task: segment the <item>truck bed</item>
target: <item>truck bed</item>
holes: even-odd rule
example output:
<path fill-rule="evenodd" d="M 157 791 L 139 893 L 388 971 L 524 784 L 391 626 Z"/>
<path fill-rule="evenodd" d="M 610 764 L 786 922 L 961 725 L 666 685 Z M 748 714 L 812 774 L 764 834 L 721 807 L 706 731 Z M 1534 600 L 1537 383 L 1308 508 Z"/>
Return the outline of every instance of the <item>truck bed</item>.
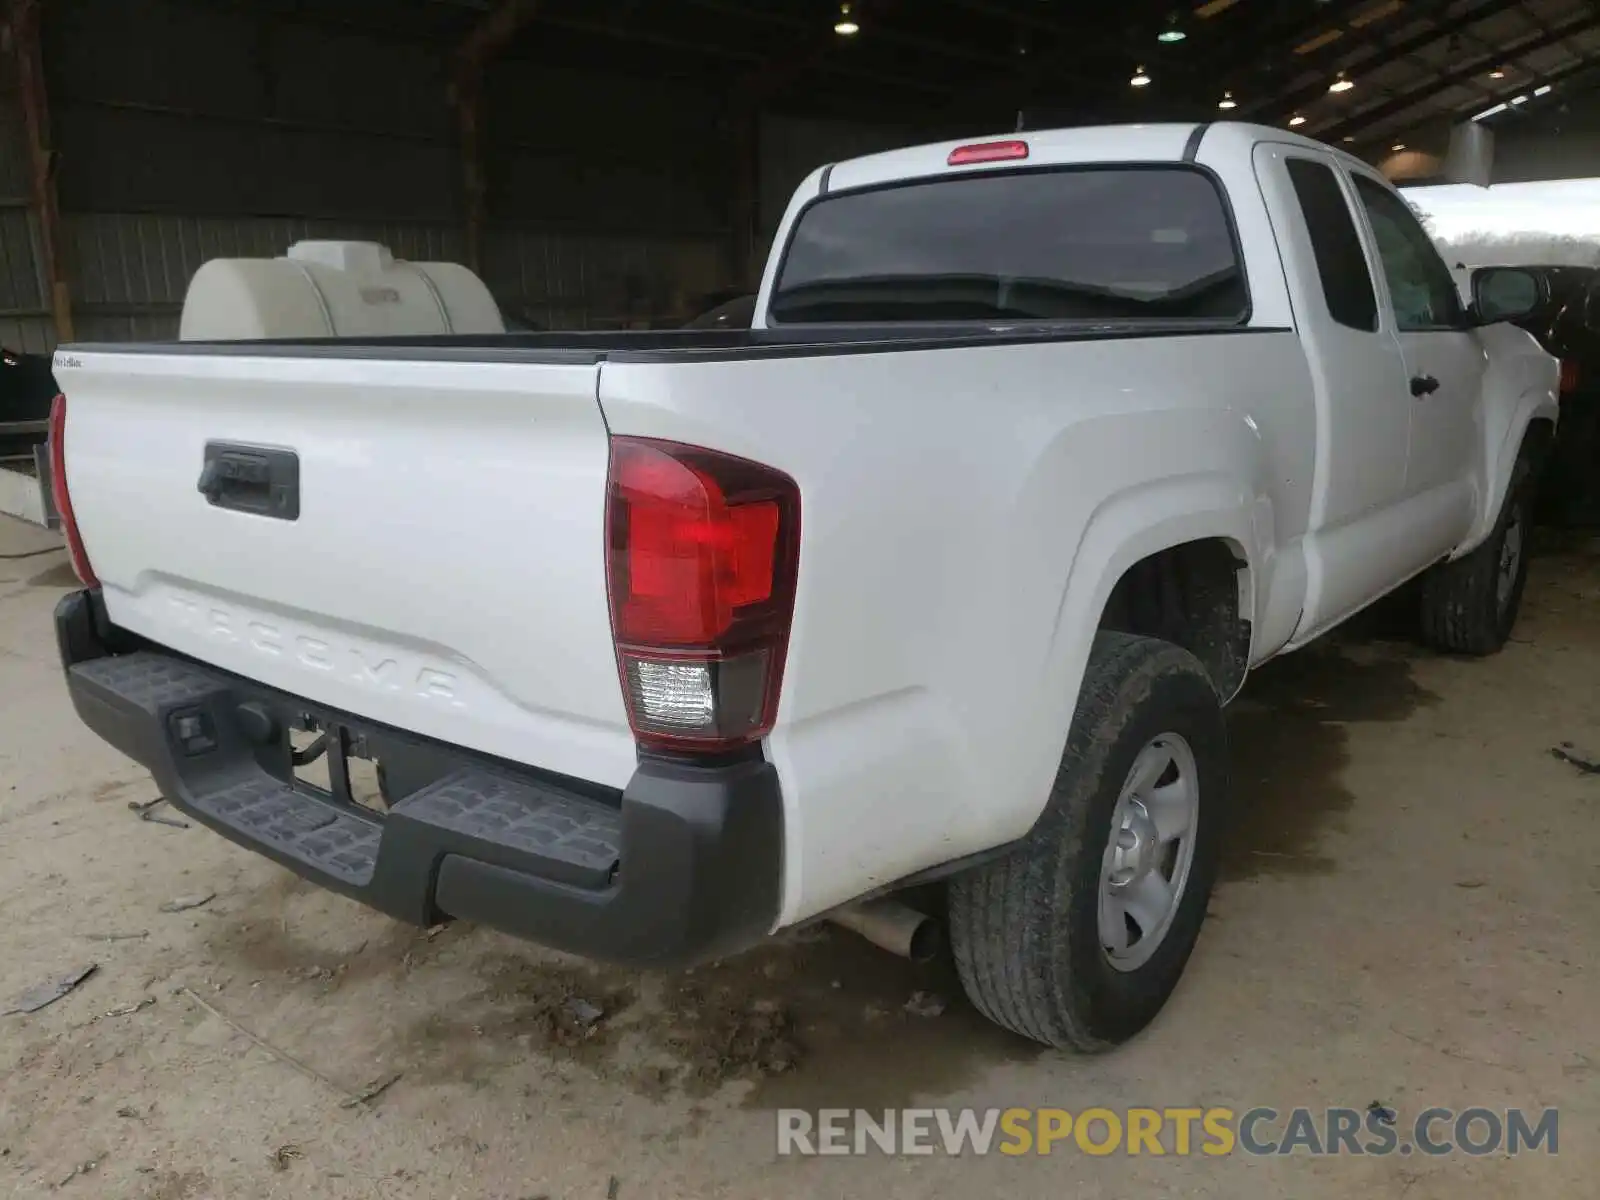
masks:
<path fill-rule="evenodd" d="M 1292 330 L 1200 322 L 806 326 L 803 330 L 673 331 L 67 347 L 57 359 L 70 410 L 65 448 L 79 524 L 112 622 L 158 647 L 326 708 L 514 763 L 616 789 L 633 778 L 638 756 L 624 707 L 607 600 L 607 478 L 610 438 L 651 439 L 707 449 L 786 473 L 803 497 L 799 581 L 778 719 L 765 753 L 785 779 L 786 845 L 782 922 L 791 923 L 932 864 L 998 845 L 1025 832 L 1049 786 L 1073 700 L 1068 686 L 1037 702 L 1041 673 L 1080 674 L 1088 640 L 1051 635 L 1068 614 L 1100 605 L 1100 563 L 1069 596 L 1068 575 L 1102 497 L 1145 479 L 1195 478 L 1193 451 L 1210 437 L 1243 456 L 1257 438 L 1235 412 L 1258 416 L 1267 437 L 1286 438 L 1279 397 L 1304 394 L 1305 360 Z M 211 505 L 197 487 L 211 446 L 297 455 L 298 518 L 277 519 Z M 917 795 L 935 842 L 907 840 L 895 809 L 862 798 Z M 1287 477 L 1304 487 L 1311 463 L 1297 460 Z M 1192 521 L 1199 506 L 1186 497 L 1175 520 Z"/>
<path fill-rule="evenodd" d="M 1244 327 L 1232 320 L 1071 322 L 821 324 L 759 329 L 514 332 L 501 334 L 429 335 L 370 338 L 314 338 L 235 341 L 92 343 L 63 346 L 59 354 L 179 354 L 262 357 L 369 358 L 409 361 L 507 362 L 560 365 L 593 365 L 606 362 L 712 361 L 908 351 L 964 346 L 1188 336 L 1209 332 L 1232 333 L 1264 332 L 1261 327 Z"/>

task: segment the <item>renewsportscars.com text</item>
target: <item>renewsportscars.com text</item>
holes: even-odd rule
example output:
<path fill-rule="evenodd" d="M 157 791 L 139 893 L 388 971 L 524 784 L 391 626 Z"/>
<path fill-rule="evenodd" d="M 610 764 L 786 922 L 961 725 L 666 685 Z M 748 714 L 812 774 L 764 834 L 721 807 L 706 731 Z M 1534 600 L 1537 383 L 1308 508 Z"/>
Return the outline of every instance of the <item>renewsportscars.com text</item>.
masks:
<path fill-rule="evenodd" d="M 868 1111 L 860 1109 L 779 1109 L 776 1114 L 777 1151 L 780 1156 L 917 1155 L 1048 1155 L 1054 1153 L 1148 1156 L 1412 1155 L 1559 1153 L 1559 1110 L 1428 1107 L 1409 1119 L 1376 1104 L 1367 1109 L 1254 1107 L 1241 1112 L 1224 1107 L 1088 1108 L 1075 1112 L 1059 1108 L 960 1109 L 930 1108 Z"/>

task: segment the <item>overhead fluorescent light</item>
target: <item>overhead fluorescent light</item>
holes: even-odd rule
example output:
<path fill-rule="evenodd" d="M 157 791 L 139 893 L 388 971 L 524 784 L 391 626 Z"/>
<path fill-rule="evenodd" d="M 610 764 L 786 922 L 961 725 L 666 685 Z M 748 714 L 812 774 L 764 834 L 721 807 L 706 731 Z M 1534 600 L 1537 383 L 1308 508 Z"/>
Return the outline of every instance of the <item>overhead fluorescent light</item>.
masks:
<path fill-rule="evenodd" d="M 1492 116 L 1496 115 L 1507 110 L 1508 106 L 1506 103 L 1499 103 L 1474 115 L 1471 119 L 1474 121 L 1480 121 Z"/>
<path fill-rule="evenodd" d="M 1289 119 L 1288 124 L 1291 127 L 1297 127 L 1306 123 L 1308 118 L 1301 114 L 1296 114 Z"/>
<path fill-rule="evenodd" d="M 1552 85 L 1542 85 L 1533 91 L 1533 96 L 1538 97 L 1548 94 L 1553 90 Z"/>
<path fill-rule="evenodd" d="M 1515 106 L 1523 104 L 1527 102 L 1529 97 L 1526 93 L 1512 98 L 1509 102 L 1509 104 Z"/>

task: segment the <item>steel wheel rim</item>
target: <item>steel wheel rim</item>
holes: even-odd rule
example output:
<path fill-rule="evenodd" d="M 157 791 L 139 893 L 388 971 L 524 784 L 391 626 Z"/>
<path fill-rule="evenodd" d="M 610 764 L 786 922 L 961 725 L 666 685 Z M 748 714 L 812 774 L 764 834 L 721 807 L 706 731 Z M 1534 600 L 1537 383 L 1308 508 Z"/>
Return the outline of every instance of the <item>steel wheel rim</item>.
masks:
<path fill-rule="evenodd" d="M 1502 614 L 1509 604 L 1520 568 L 1525 539 L 1523 513 L 1520 503 L 1513 511 L 1512 519 L 1505 530 L 1502 540 L 1496 582 L 1497 605 Z"/>
<path fill-rule="evenodd" d="M 1135 757 L 1114 809 L 1100 875 L 1097 922 L 1102 950 L 1111 966 L 1122 972 L 1134 971 L 1150 960 L 1167 936 L 1182 902 L 1191 869 L 1200 815 L 1200 787 L 1195 756 L 1185 737 L 1169 731 L 1150 739 Z"/>

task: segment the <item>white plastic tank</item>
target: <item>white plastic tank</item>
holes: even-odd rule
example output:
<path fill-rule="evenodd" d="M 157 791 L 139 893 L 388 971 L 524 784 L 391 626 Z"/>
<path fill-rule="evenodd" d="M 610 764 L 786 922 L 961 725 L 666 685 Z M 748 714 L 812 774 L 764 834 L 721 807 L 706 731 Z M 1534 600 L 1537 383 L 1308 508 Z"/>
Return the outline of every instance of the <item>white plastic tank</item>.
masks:
<path fill-rule="evenodd" d="M 362 337 L 437 334 L 485 334 L 505 332 L 501 312 L 483 281 L 470 269 L 454 263 L 397 261 L 386 246 L 373 242 L 312 240 L 294 243 L 282 257 L 270 259 L 214 259 L 204 264 L 190 281 L 179 326 L 181 340 L 235 340 L 314 337 Z"/>

